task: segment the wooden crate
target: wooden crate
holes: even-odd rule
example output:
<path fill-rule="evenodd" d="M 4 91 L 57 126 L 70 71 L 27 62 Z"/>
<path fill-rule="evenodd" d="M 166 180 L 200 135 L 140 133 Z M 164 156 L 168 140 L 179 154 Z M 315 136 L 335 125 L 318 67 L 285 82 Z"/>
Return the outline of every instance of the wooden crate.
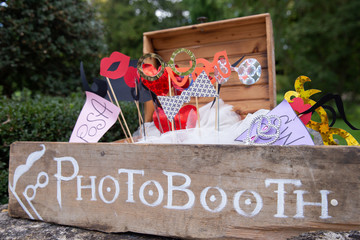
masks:
<path fill-rule="evenodd" d="M 252 113 L 259 109 L 272 109 L 276 104 L 275 64 L 274 55 L 273 32 L 271 18 L 269 14 L 261 14 L 252 16 L 231 19 L 187 26 L 151 32 L 147 32 L 143 34 L 143 53 L 157 53 L 167 62 L 175 49 L 182 48 L 186 48 L 192 51 L 197 58 L 204 58 L 212 61 L 215 53 L 221 51 L 226 50 L 231 64 L 237 61 L 240 57 L 245 56 L 245 58 L 256 58 L 260 63 L 262 67 L 261 79 L 255 84 L 251 86 L 247 86 L 241 83 L 236 72 L 232 72 L 229 81 L 222 86 L 220 96 L 225 102 L 234 106 L 234 111 L 243 117 L 248 113 Z M 180 66 L 189 66 L 189 57 L 184 54 L 179 54 L 174 61 Z M 146 121 L 152 121 L 153 104 L 146 104 L 147 109 L 145 115 Z M 199 98 L 200 106 L 214 100 L 210 98 Z"/>
<path fill-rule="evenodd" d="M 133 232 L 184 238 L 215 239 L 285 239 L 291 236 L 296 236 L 303 232 L 319 230 L 346 231 L 360 229 L 360 147 L 334 146 L 285 146 L 185 145 L 93 143 L 16 142 L 11 145 L 9 175 L 9 216 L 27 218 L 109 232 Z"/>

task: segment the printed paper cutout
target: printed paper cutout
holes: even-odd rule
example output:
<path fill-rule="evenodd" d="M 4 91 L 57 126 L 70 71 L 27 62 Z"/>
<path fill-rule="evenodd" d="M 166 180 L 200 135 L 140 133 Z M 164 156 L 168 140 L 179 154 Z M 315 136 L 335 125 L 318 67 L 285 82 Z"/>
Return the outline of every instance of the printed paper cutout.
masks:
<path fill-rule="evenodd" d="M 177 130 L 193 128 L 196 126 L 197 118 L 197 110 L 195 106 L 191 105 L 186 105 L 181 108 L 174 118 L 175 130 Z M 158 112 L 157 114 L 154 110 L 153 116 L 153 120 L 155 125 L 160 132 L 164 133 L 172 130 L 172 124 L 167 118 L 163 110 L 164 109 L 158 108 Z"/>
<path fill-rule="evenodd" d="M 163 75 L 158 79 L 155 81 L 151 81 L 144 79 L 142 79 L 142 82 L 147 88 L 158 96 L 164 96 L 168 94 L 169 90 L 168 76 L 166 70 Z M 157 71 L 155 67 L 151 64 L 143 64 L 143 70 L 145 74 L 150 75 L 156 74 Z"/>
<path fill-rule="evenodd" d="M 119 52 L 113 52 L 108 59 L 107 57 L 106 57 L 101 60 L 100 67 L 100 75 L 112 79 L 116 79 L 120 78 L 124 76 L 128 68 L 130 60 L 130 57 Z M 109 70 L 112 64 L 116 63 L 119 62 L 119 64 L 116 70 Z"/>
<path fill-rule="evenodd" d="M 334 128 L 329 126 L 329 122 L 326 111 L 321 107 L 320 107 L 315 110 L 318 114 L 320 116 L 321 122 L 317 122 L 310 120 L 306 126 L 320 133 L 324 143 L 324 145 L 338 145 L 334 140 L 333 136 L 338 135 L 346 140 L 348 145 L 353 145 L 358 146 L 360 145 L 357 141 L 351 134 L 344 130 L 339 128 Z M 309 104 L 312 106 L 316 104 L 315 100 L 310 99 L 311 96 L 322 91 L 315 89 L 304 90 L 304 84 L 311 81 L 307 76 L 301 76 L 296 79 L 294 86 L 296 91 L 289 91 L 285 93 L 284 97 L 288 102 L 292 102 L 291 97 L 298 97 L 302 98 L 305 104 Z"/>
<path fill-rule="evenodd" d="M 96 143 L 108 130 L 116 121 L 119 114 L 120 110 L 117 106 L 95 94 L 90 92 L 86 92 L 86 101 L 81 111 L 74 128 L 69 142 L 85 142 Z"/>
<path fill-rule="evenodd" d="M 83 62 L 80 62 L 80 73 L 82 81 L 83 90 L 86 91 L 92 92 L 102 97 L 104 97 L 106 96 L 108 87 L 106 82 L 97 78 L 94 78 L 94 81 L 91 87 L 91 89 L 86 78 L 86 76 L 83 65 Z"/>
<path fill-rule="evenodd" d="M 206 74 L 204 70 L 196 79 L 192 84 L 187 90 L 183 91 L 182 95 L 188 96 L 191 97 L 217 97 L 218 95 L 215 89 L 210 80 Z"/>
<path fill-rule="evenodd" d="M 218 95 L 210 80 L 204 70 L 197 78 L 195 82 L 187 89 L 182 92 L 181 95 L 171 97 L 167 96 L 157 96 L 167 117 L 171 122 L 175 116 L 184 103 L 189 102 L 191 97 L 217 97 Z"/>
<path fill-rule="evenodd" d="M 226 59 L 222 58 L 223 59 L 219 59 L 218 62 L 219 68 L 220 66 L 220 70 L 219 72 L 218 67 L 216 66 L 214 66 L 214 76 L 218 84 L 222 84 L 226 83 L 229 79 L 230 77 L 225 78 L 220 74 L 220 71 L 221 71 L 225 73 L 229 73 L 227 72 L 232 70 L 228 68 L 227 69 L 227 64 Z"/>
<path fill-rule="evenodd" d="M 157 54 L 153 53 L 149 53 L 142 56 L 139 60 L 137 65 L 138 71 L 141 77 L 146 80 L 151 81 L 156 81 L 163 75 L 165 70 L 170 77 L 174 86 L 183 87 L 188 83 L 189 79 L 189 74 L 193 73 L 196 78 L 203 70 L 208 75 L 213 72 L 215 67 L 216 67 L 219 75 L 224 78 L 228 78 L 231 74 L 231 70 L 226 51 L 222 51 L 215 53 L 213 61 L 211 63 L 207 60 L 202 58 L 196 59 L 194 54 L 188 49 L 181 48 L 174 51 L 169 62 L 165 63 L 161 57 Z M 144 64 L 144 60 L 149 57 L 157 59 L 160 63 L 161 66 L 159 71 L 150 75 L 145 72 L 143 68 Z M 186 52 L 190 56 L 191 60 L 190 62 L 191 66 L 190 68 L 175 67 L 174 59 L 179 52 Z M 219 61 L 223 55 L 225 61 L 222 67 L 219 62 Z M 182 80 L 180 81 L 176 78 L 175 73 L 179 76 L 183 76 Z M 199 64 L 203 64 L 203 67 L 195 67 Z M 210 81 L 214 84 L 215 79 Z"/>
<path fill-rule="evenodd" d="M 298 113 L 301 113 L 309 109 L 312 106 L 309 104 L 304 104 L 302 98 L 297 97 L 299 98 L 293 98 L 292 101 L 294 101 L 290 103 L 290 105 L 293 109 L 295 111 Z M 299 117 L 300 119 L 303 123 L 305 126 L 311 119 L 311 117 L 312 113 L 306 113 L 308 114 L 303 114 Z"/>
<path fill-rule="evenodd" d="M 196 60 L 195 55 L 189 50 L 184 48 L 180 48 L 176 50 L 175 50 L 169 60 L 168 65 L 172 70 L 175 73 L 180 76 L 185 76 L 191 74 L 194 70 L 196 66 Z M 187 53 L 190 57 L 191 61 L 191 65 L 190 69 L 184 72 L 181 72 L 176 69 L 175 64 L 175 56 L 180 53 L 183 52 Z"/>
<path fill-rule="evenodd" d="M 256 59 L 252 58 L 248 58 L 237 67 L 231 67 L 232 71 L 236 71 L 240 80 L 243 84 L 247 85 L 251 85 L 255 83 L 260 79 L 261 73 L 261 66 L 260 64 Z"/>
<path fill-rule="evenodd" d="M 316 104 L 312 106 L 307 110 L 299 114 L 314 113 L 317 108 L 322 107 L 325 109 L 329 110 L 332 114 L 332 123 L 328 126 L 332 127 L 336 121 L 336 113 L 333 107 L 324 104 L 330 101 L 330 100 L 334 100 L 336 104 L 337 109 L 340 114 L 340 116 L 343 120 L 345 124 L 353 130 L 360 130 L 360 129 L 353 126 L 347 119 L 344 108 L 343 103 L 343 102 L 340 95 L 336 94 L 328 93 L 320 98 L 316 103 Z"/>
<path fill-rule="evenodd" d="M 138 60 L 137 67 L 138 71 L 141 77 L 149 81 L 154 81 L 160 78 L 163 74 L 164 73 L 166 64 L 165 63 L 162 58 L 157 54 L 153 53 L 149 53 L 144 55 Z M 146 58 L 154 58 L 158 60 L 161 66 L 160 67 L 159 72 L 155 72 L 154 75 L 149 75 L 145 73 L 143 69 L 144 63 L 143 63 Z"/>
<path fill-rule="evenodd" d="M 173 97 L 167 96 L 158 96 L 158 98 L 167 117 L 171 122 L 175 116 L 178 112 L 184 103 L 186 103 L 190 101 L 190 97 L 179 95 L 177 96 L 171 96 Z"/>
<path fill-rule="evenodd" d="M 244 132 L 237 138 L 235 140 L 250 144 L 263 145 L 314 145 L 311 137 L 309 133 L 301 121 L 297 116 L 293 110 L 288 102 L 285 100 L 267 114 L 262 117 L 258 119 L 254 119 L 248 130 Z M 259 128 L 259 122 L 261 123 Z"/>
<path fill-rule="evenodd" d="M 136 59 L 134 60 L 130 60 L 128 70 L 124 76 L 120 78 L 116 79 L 109 79 L 112 86 L 114 90 L 116 97 L 119 101 L 131 101 L 138 100 L 135 98 L 139 97 L 139 102 L 145 102 L 151 100 L 151 97 L 148 89 L 147 89 L 139 82 L 137 85 L 139 89 L 138 90 L 138 96 L 136 96 L 135 84 L 135 80 L 131 80 L 132 77 L 134 77 L 134 73 L 132 69 L 136 71 L 135 66 L 137 65 L 137 61 Z M 109 100 L 109 96 L 107 94 L 105 99 Z M 126 82 L 125 78 L 129 78 Z M 136 77 L 138 78 L 138 76 L 136 72 Z M 130 87 L 130 86 L 134 86 L 135 87 Z"/>
<path fill-rule="evenodd" d="M 123 78 L 125 82 L 128 87 L 133 88 L 140 83 L 138 73 L 136 68 L 132 66 L 131 65 L 132 61 L 134 62 L 138 60 L 131 60 L 130 63 L 130 67 L 129 65 L 128 69 Z"/>
<path fill-rule="evenodd" d="M 196 59 L 194 54 L 190 51 L 184 48 L 181 48 L 174 51 L 169 62 L 170 63 L 165 63 L 161 57 L 157 54 L 153 53 L 149 53 L 142 56 L 139 60 L 137 64 L 137 68 L 139 73 L 141 77 L 147 81 L 155 81 L 163 77 L 165 73 L 169 75 L 174 85 L 182 87 L 188 82 L 188 76 L 194 69 L 196 65 Z M 192 64 L 190 68 L 177 68 L 174 62 L 175 56 L 181 52 L 185 52 L 190 55 L 191 60 L 191 64 Z M 146 58 L 154 58 L 158 60 L 160 64 L 159 71 L 150 74 L 142 69 L 147 65 L 143 63 Z M 184 76 L 180 82 L 178 80 L 176 77 L 179 76 Z"/>
<path fill-rule="evenodd" d="M 203 71 L 205 71 L 207 75 L 208 75 L 213 72 L 214 72 L 215 66 L 221 78 L 226 78 L 230 77 L 231 73 L 231 68 L 227 55 L 226 50 L 215 53 L 214 57 L 213 62 L 210 63 L 209 61 L 203 58 L 198 58 L 196 63 L 201 65 L 202 63 L 203 67 L 196 67 L 194 72 L 195 76 L 197 76 Z M 219 62 L 220 59 L 225 59 L 224 64 L 221 68 L 221 66 Z M 216 79 L 215 77 L 214 79 L 210 82 L 215 83 Z M 228 71 L 224 71 L 225 68 Z"/>

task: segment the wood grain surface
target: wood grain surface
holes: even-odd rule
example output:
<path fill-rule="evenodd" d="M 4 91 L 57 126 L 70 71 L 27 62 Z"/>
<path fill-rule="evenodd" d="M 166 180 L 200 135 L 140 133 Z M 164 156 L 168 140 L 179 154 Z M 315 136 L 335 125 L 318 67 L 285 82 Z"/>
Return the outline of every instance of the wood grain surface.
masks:
<path fill-rule="evenodd" d="M 225 20 L 199 24 L 144 33 L 144 42 L 143 53 L 157 53 L 167 62 L 175 50 L 179 48 L 186 48 L 193 52 L 196 58 L 204 58 L 209 61 L 212 62 L 215 53 L 226 50 L 230 63 L 232 64 L 242 57 L 247 58 L 254 58 L 258 60 L 262 67 L 261 79 L 255 84 L 251 86 L 246 86 L 240 81 L 236 72 L 232 72 L 229 81 L 222 86 L 220 97 L 228 104 L 233 103 L 234 111 L 243 115 L 248 112 L 252 113 L 260 109 L 271 109 L 275 107 L 276 95 L 276 88 L 274 51 L 273 34 L 271 18 L 269 14 L 260 14 L 252 16 Z M 190 58 L 186 53 L 181 53 L 176 56 L 175 63 L 181 67 L 189 66 Z M 256 104 L 257 108 L 243 109 L 242 104 L 248 101 L 250 102 L 261 99 L 264 105 Z M 152 114 L 154 110 L 152 103 L 146 104 L 145 117 L 146 121 L 152 121 Z M 199 98 L 201 107 L 204 103 L 212 102 L 212 99 L 206 98 Z M 195 105 L 195 100 L 193 99 L 189 104 Z"/>
<path fill-rule="evenodd" d="M 11 145 L 9 177 L 9 214 L 14 217 L 20 217 L 108 232 L 133 232 L 184 238 L 215 239 L 237 238 L 242 239 L 283 239 L 306 231 L 321 230 L 345 231 L 359 229 L 360 225 L 360 160 L 360 148 L 343 146 L 268 146 L 210 145 L 159 145 L 100 143 L 92 144 L 36 142 L 16 142 Z"/>

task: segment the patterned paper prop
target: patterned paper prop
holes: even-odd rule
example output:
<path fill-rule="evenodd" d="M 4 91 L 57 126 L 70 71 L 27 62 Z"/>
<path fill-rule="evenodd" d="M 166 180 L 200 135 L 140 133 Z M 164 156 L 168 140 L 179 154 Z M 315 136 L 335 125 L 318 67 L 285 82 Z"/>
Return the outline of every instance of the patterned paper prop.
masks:
<path fill-rule="evenodd" d="M 243 84 L 247 85 L 251 85 L 255 83 L 260 79 L 261 73 L 261 66 L 260 64 L 257 60 L 253 58 L 248 58 L 250 59 L 247 59 L 237 67 L 233 67 L 232 65 L 231 69 L 232 71 L 236 71 L 240 80 Z"/>
<path fill-rule="evenodd" d="M 214 66 L 214 76 L 218 84 L 222 84 L 226 83 L 229 79 L 231 77 L 223 77 L 220 73 L 221 71 L 225 73 L 229 73 L 227 72 L 231 70 L 227 68 L 227 62 L 225 58 L 222 58 L 218 60 L 218 65 L 220 69 L 220 71 L 219 71 L 217 66 Z"/>
<path fill-rule="evenodd" d="M 356 140 L 351 134 L 344 130 L 339 128 L 334 128 L 329 126 L 329 122 L 327 114 L 323 107 L 319 107 L 315 110 L 321 118 L 321 122 L 317 122 L 312 120 L 310 120 L 306 126 L 320 133 L 324 143 L 324 145 L 338 145 L 334 140 L 333 135 L 338 135 L 345 139 L 348 145 L 352 145 L 359 146 L 359 144 Z M 317 103 L 309 97 L 322 91 L 314 89 L 304 90 L 304 84 L 311 81 L 307 76 L 301 76 L 296 79 L 294 87 L 296 91 L 290 91 L 286 92 L 284 97 L 287 101 L 291 103 L 293 97 L 297 98 L 298 97 L 302 98 L 305 104 L 309 104 L 312 106 Z"/>
<path fill-rule="evenodd" d="M 177 113 L 184 103 L 190 102 L 190 97 L 214 97 L 218 96 L 218 95 L 210 80 L 204 70 L 197 78 L 195 82 L 186 90 L 182 91 L 181 95 L 171 97 L 167 96 L 158 96 L 158 98 L 168 119 L 172 121 Z"/>

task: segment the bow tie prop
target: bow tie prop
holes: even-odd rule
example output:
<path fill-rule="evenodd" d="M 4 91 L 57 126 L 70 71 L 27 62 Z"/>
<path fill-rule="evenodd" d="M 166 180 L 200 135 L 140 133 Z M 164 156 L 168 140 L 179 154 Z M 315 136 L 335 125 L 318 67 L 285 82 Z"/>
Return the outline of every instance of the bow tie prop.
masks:
<path fill-rule="evenodd" d="M 168 119 L 168 120 L 172 121 L 184 103 L 188 103 L 192 97 L 214 97 L 218 96 L 218 95 L 206 73 L 204 71 L 197 77 L 196 81 L 192 83 L 190 87 L 182 92 L 181 95 L 171 97 L 169 96 L 158 96 L 158 98 Z M 197 120 L 200 121 L 200 119 Z"/>

